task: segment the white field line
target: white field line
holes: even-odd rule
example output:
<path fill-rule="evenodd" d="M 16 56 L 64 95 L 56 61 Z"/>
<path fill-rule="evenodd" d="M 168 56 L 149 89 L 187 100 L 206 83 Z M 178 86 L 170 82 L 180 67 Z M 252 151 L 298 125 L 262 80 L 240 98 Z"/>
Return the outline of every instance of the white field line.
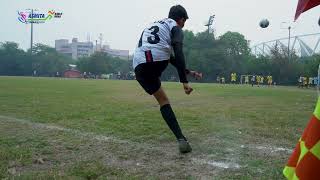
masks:
<path fill-rule="evenodd" d="M 53 130 L 67 132 L 77 135 L 85 137 L 89 137 L 100 141 L 112 141 L 120 143 L 129 143 L 129 141 L 121 140 L 114 137 L 108 136 L 98 135 L 94 133 L 80 131 L 80 130 L 71 129 L 53 125 L 48 125 L 48 124 L 32 122 L 28 120 L 24 119 L 20 119 L 12 117 L 5 116 L 1 116 L 0 114 L 0 119 L 5 119 L 5 120 L 17 122 L 28 125 L 35 128 Z"/>
<path fill-rule="evenodd" d="M 239 146 L 242 148 L 246 148 L 247 147 L 253 149 L 261 150 L 261 151 L 265 150 L 263 151 L 268 151 L 272 153 L 279 152 L 283 152 L 292 153 L 293 151 L 293 149 L 286 148 L 282 147 L 268 146 L 254 146 L 250 145 L 248 146 L 243 145 Z"/>
<path fill-rule="evenodd" d="M 196 158 L 192 158 L 192 162 L 193 161 L 196 163 L 201 164 L 205 164 L 216 167 L 226 169 L 238 169 L 242 167 L 239 164 L 231 162 L 221 162 L 221 161 L 219 162 L 211 160 L 207 161 L 209 160 L 198 159 Z"/>
<path fill-rule="evenodd" d="M 32 122 L 28 120 L 5 116 L 0 115 L 0 122 L 2 118 L 8 121 L 17 122 L 28 125 L 35 128 L 46 129 L 66 132 L 74 134 L 79 136 L 86 137 L 87 137 L 101 141 L 105 141 L 129 144 L 133 144 L 142 148 L 147 149 L 155 149 L 163 151 L 163 148 L 159 147 L 155 147 L 142 143 L 137 143 L 119 139 L 114 137 L 101 135 L 98 135 L 94 133 L 85 132 L 78 130 L 61 127 L 58 126 Z M 204 164 L 209 165 L 215 167 L 226 169 L 238 169 L 242 167 L 238 164 L 233 162 L 219 162 L 207 159 L 202 159 L 192 158 L 192 162 L 199 164 Z M 247 148 L 246 147 L 251 149 L 264 150 L 270 151 L 271 153 L 283 151 L 290 153 L 292 152 L 292 150 L 287 148 L 268 146 L 270 147 L 262 146 L 255 146 L 251 145 L 247 146 L 242 145 L 239 147 L 243 148 Z"/>
<path fill-rule="evenodd" d="M 275 152 L 279 152 L 284 151 L 290 153 L 291 153 L 294 151 L 291 149 L 280 147 L 275 147 L 269 146 L 271 147 L 259 146 L 254 147 L 259 150 L 268 150 L 272 152 L 272 153 Z"/>

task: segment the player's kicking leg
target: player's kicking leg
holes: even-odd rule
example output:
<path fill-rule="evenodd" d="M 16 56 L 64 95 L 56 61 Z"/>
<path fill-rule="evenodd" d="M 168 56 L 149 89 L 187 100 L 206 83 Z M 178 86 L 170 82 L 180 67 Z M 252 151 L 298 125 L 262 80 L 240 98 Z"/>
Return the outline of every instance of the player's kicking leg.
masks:
<path fill-rule="evenodd" d="M 192 149 L 190 145 L 184 135 L 183 135 L 177 120 L 173 111 L 170 104 L 169 100 L 162 87 L 160 87 L 153 95 L 156 99 L 158 102 L 160 106 L 160 110 L 163 117 L 169 127 L 176 137 L 178 141 L 179 145 L 179 151 L 182 153 L 187 153 L 192 151 Z"/>

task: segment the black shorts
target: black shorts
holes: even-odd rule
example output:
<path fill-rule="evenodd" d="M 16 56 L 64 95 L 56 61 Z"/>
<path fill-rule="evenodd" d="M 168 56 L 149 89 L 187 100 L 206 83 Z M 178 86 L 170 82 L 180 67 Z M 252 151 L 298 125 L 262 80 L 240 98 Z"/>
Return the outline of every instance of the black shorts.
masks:
<path fill-rule="evenodd" d="M 142 87 L 147 93 L 151 95 L 158 91 L 161 86 L 161 83 L 160 78 L 162 73 L 168 65 L 169 61 L 167 60 L 165 61 L 157 61 L 140 64 L 135 68 L 136 79 Z"/>

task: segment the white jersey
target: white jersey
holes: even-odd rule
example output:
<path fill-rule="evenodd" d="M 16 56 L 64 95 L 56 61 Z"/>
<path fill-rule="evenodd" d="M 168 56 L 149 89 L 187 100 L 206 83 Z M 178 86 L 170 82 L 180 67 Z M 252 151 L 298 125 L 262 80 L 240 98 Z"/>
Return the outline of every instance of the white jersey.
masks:
<path fill-rule="evenodd" d="M 177 26 L 177 24 L 175 20 L 168 18 L 161 20 L 153 23 L 143 30 L 142 34 L 137 47 L 136 47 L 133 59 L 133 67 L 134 69 L 137 65 L 151 61 L 160 61 L 169 60 L 172 51 L 171 40 L 171 31 L 173 27 Z"/>

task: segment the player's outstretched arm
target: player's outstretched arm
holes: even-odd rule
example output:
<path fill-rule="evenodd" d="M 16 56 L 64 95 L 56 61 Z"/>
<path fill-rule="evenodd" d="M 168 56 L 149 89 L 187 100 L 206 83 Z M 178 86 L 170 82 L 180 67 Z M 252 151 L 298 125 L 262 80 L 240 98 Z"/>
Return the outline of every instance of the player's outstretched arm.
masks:
<path fill-rule="evenodd" d="M 203 75 L 202 73 L 196 71 L 188 70 L 186 71 L 188 71 L 187 74 L 191 76 L 197 80 L 198 80 L 202 79 Z"/>
<path fill-rule="evenodd" d="M 178 27 L 174 27 L 171 32 L 172 32 L 172 46 L 174 51 L 174 55 L 176 56 L 171 56 L 170 59 L 170 63 L 174 66 L 175 66 L 178 72 L 179 76 L 180 82 L 185 83 L 183 82 L 188 82 L 186 76 L 187 75 L 189 75 L 198 80 L 202 79 L 202 73 L 199 73 L 199 72 L 186 69 L 184 53 L 183 52 L 183 34 L 182 29 Z"/>

